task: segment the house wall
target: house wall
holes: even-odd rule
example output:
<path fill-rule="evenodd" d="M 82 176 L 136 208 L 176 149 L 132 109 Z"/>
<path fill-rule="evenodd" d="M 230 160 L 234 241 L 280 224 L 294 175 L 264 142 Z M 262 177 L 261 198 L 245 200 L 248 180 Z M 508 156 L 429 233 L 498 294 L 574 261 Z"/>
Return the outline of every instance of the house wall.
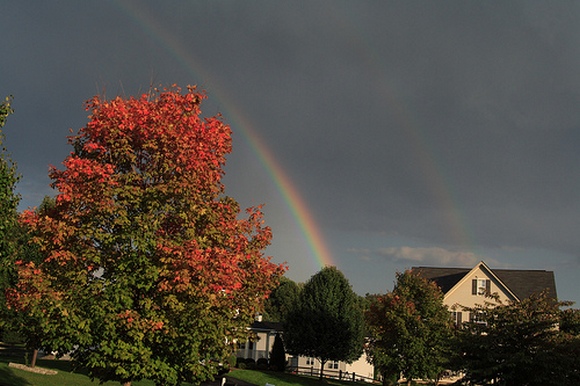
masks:
<path fill-rule="evenodd" d="M 354 372 L 357 376 L 361 376 L 372 379 L 374 376 L 374 366 L 369 363 L 369 359 L 365 352 L 359 359 L 354 362 L 350 364 L 346 364 L 345 370 L 350 374 Z"/>
<path fill-rule="evenodd" d="M 255 360 L 261 358 L 269 358 L 270 353 L 272 349 L 275 339 L 276 331 L 255 331 L 257 340 L 253 342 L 246 341 L 243 347 L 239 348 L 236 353 L 236 357 L 251 358 Z"/>
<path fill-rule="evenodd" d="M 332 361 L 325 363 L 324 371 L 326 374 L 338 377 L 338 372 L 341 371 L 343 379 L 344 378 L 352 379 L 352 374 L 355 373 L 355 379 L 357 380 L 361 377 L 370 378 L 368 379 L 363 379 L 368 382 L 374 377 L 374 367 L 368 362 L 366 354 L 363 354 L 359 359 L 350 364 L 340 361 L 336 362 Z M 312 374 L 315 375 L 319 374 L 321 362 L 318 359 L 301 356 L 292 356 L 289 361 L 289 365 L 293 368 L 299 368 L 301 373 L 303 373 L 309 369 L 311 369 Z"/>
<path fill-rule="evenodd" d="M 319 360 L 315 358 L 302 356 L 292 356 L 290 362 L 291 367 L 307 368 L 311 368 L 318 373 L 320 369 L 321 364 Z M 345 371 L 346 367 L 346 363 L 330 361 L 325 364 L 325 370 L 336 371 L 340 370 Z"/>
<path fill-rule="evenodd" d="M 486 302 L 494 302 L 494 300 L 488 297 L 486 297 L 484 293 L 472 294 L 472 280 L 479 279 L 489 280 L 489 292 L 492 294 L 497 293 L 500 301 L 504 303 L 509 300 L 511 301 L 516 300 L 512 294 L 483 266 L 479 265 L 468 274 L 453 288 L 445 295 L 444 302 L 452 311 L 455 307 L 457 313 L 461 313 L 460 317 L 462 322 L 469 321 L 469 316 L 467 312 L 461 310 L 460 306 L 469 307 L 473 307 L 476 305 L 482 305 Z"/>

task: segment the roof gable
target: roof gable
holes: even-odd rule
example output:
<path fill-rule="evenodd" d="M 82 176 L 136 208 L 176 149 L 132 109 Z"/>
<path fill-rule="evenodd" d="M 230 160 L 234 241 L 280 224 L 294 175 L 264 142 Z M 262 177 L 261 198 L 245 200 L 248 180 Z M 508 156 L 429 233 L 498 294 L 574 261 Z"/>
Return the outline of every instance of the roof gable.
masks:
<path fill-rule="evenodd" d="M 520 300 L 517 295 L 512 292 L 508 286 L 505 285 L 485 263 L 481 261 L 474 267 L 457 283 L 446 293 L 445 292 L 445 297 L 449 296 L 450 294 L 461 286 L 465 284 L 466 281 L 471 280 L 478 277 L 477 274 L 479 272 L 486 276 L 484 277 L 491 280 L 495 283 L 497 287 L 508 299 L 512 300 Z"/>
<path fill-rule="evenodd" d="M 447 294 L 455 288 L 465 278 L 474 270 L 480 267 L 494 277 L 504 286 L 507 292 L 512 294 L 516 299 L 523 299 L 540 292 L 547 290 L 550 297 L 557 298 L 556 288 L 554 274 L 552 271 L 539 270 L 527 270 L 491 269 L 483 262 L 479 262 L 473 269 L 461 268 L 431 267 L 413 267 L 412 271 L 427 279 L 434 281 L 441 289 L 444 294 Z"/>

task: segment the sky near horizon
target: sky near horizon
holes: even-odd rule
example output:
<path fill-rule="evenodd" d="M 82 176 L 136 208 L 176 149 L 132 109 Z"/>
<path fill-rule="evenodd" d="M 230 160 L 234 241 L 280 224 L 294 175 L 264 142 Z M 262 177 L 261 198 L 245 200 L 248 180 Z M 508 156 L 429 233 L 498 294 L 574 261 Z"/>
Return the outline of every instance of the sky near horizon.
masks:
<path fill-rule="evenodd" d="M 0 98 L 12 94 L 15 112 L 5 124 L 6 145 L 23 177 L 17 188 L 22 197 L 21 209 L 38 205 L 45 195 L 54 195 L 47 174 L 49 164 L 59 167 L 71 150 L 65 138 L 88 122 L 83 103 L 97 93 L 108 97 L 141 95 L 153 85 L 196 85 L 209 95 L 201 107 L 207 117 L 220 113 L 233 130 L 233 151 L 226 166 L 225 191 L 246 207 L 265 203 L 265 219 L 275 235 L 266 253 L 289 266 L 288 278 L 303 282 L 328 263 L 343 271 L 357 293 L 383 293 L 392 288 L 396 272 L 415 266 L 473 267 L 481 259 L 492 268 L 554 270 L 559 299 L 580 302 L 580 108 L 580 3 L 537 1 L 434 2 L 418 1 L 163 1 L 110 0 L 97 2 L 71 0 L 51 1 L 4 2 L 0 16 Z"/>

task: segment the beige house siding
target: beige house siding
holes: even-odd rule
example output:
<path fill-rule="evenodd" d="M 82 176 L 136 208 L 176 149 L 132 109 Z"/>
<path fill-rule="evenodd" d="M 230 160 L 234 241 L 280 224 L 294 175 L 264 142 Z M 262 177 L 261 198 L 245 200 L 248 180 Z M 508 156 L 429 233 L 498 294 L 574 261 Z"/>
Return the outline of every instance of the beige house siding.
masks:
<path fill-rule="evenodd" d="M 485 296 L 485 289 L 473 295 L 473 280 L 489 280 L 489 294 L 497 294 L 501 302 L 512 301 L 516 300 L 515 296 L 481 263 L 474 268 L 450 290 L 445 295 L 444 302 L 450 309 L 457 305 L 461 305 L 465 307 L 472 307 L 478 304 L 483 304 L 486 302 L 494 302 L 491 298 Z M 476 287 L 479 291 L 479 286 Z"/>
<path fill-rule="evenodd" d="M 477 305 L 482 305 L 486 303 L 495 303 L 492 298 L 486 297 L 486 293 L 497 294 L 499 300 L 503 303 L 508 301 L 518 300 L 482 262 L 475 267 L 461 280 L 444 295 L 444 303 L 453 313 L 453 317 L 457 325 L 470 320 L 470 315 L 461 308 L 464 307 L 473 307 Z M 474 290 L 474 281 L 477 283 Z"/>
<path fill-rule="evenodd" d="M 374 367 L 371 363 L 370 365 L 368 357 L 365 352 L 359 359 L 350 364 L 346 364 L 345 371 L 350 374 L 354 373 L 358 376 L 365 377 L 366 382 L 370 380 L 367 378 L 373 379 L 374 375 Z"/>
<path fill-rule="evenodd" d="M 358 359 L 350 364 L 340 361 L 329 361 L 325 364 L 324 373 L 328 376 L 337 378 L 340 372 L 342 379 L 352 379 L 354 373 L 355 380 L 372 381 L 374 374 L 374 368 L 369 362 L 365 353 Z M 297 356 L 291 356 L 289 362 L 289 366 L 295 369 L 299 369 L 301 373 L 310 371 L 311 374 L 315 376 L 320 373 L 320 366 L 321 364 L 319 360 L 311 357 Z"/>

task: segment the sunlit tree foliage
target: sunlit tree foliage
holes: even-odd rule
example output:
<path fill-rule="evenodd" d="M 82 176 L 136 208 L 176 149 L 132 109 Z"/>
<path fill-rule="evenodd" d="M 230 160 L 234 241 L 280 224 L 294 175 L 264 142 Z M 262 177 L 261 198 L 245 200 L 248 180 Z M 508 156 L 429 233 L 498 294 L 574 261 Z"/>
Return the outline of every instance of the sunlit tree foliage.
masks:
<path fill-rule="evenodd" d="M 70 354 L 77 363 L 89 369 L 90 375 L 101 380 L 115 380 L 127 385 L 139 379 L 152 379 L 160 386 L 208 380 L 216 372 L 216 364 L 231 353 L 229 343 L 243 339 L 255 313 L 262 310 L 263 301 L 283 273 L 283 268 L 262 255 L 269 242 L 272 234 L 264 224 L 260 208 L 250 208 L 243 217 L 237 201 L 224 195 L 222 180 L 225 157 L 231 150 L 231 129 L 218 117 L 202 117 L 200 105 L 205 96 L 192 87 L 183 92 L 175 87 L 134 98 L 105 100 L 97 96 L 88 102 L 89 123 L 69 140 L 73 150 L 63 163 L 64 169 L 51 168 L 50 176 L 58 192 L 53 206 L 23 213 L 22 222 L 31 228 L 33 240 L 43 255 L 41 263 L 19 260 L 19 281 L 17 289 L 11 292 L 11 303 L 14 308 L 42 319 L 42 348 Z"/>

